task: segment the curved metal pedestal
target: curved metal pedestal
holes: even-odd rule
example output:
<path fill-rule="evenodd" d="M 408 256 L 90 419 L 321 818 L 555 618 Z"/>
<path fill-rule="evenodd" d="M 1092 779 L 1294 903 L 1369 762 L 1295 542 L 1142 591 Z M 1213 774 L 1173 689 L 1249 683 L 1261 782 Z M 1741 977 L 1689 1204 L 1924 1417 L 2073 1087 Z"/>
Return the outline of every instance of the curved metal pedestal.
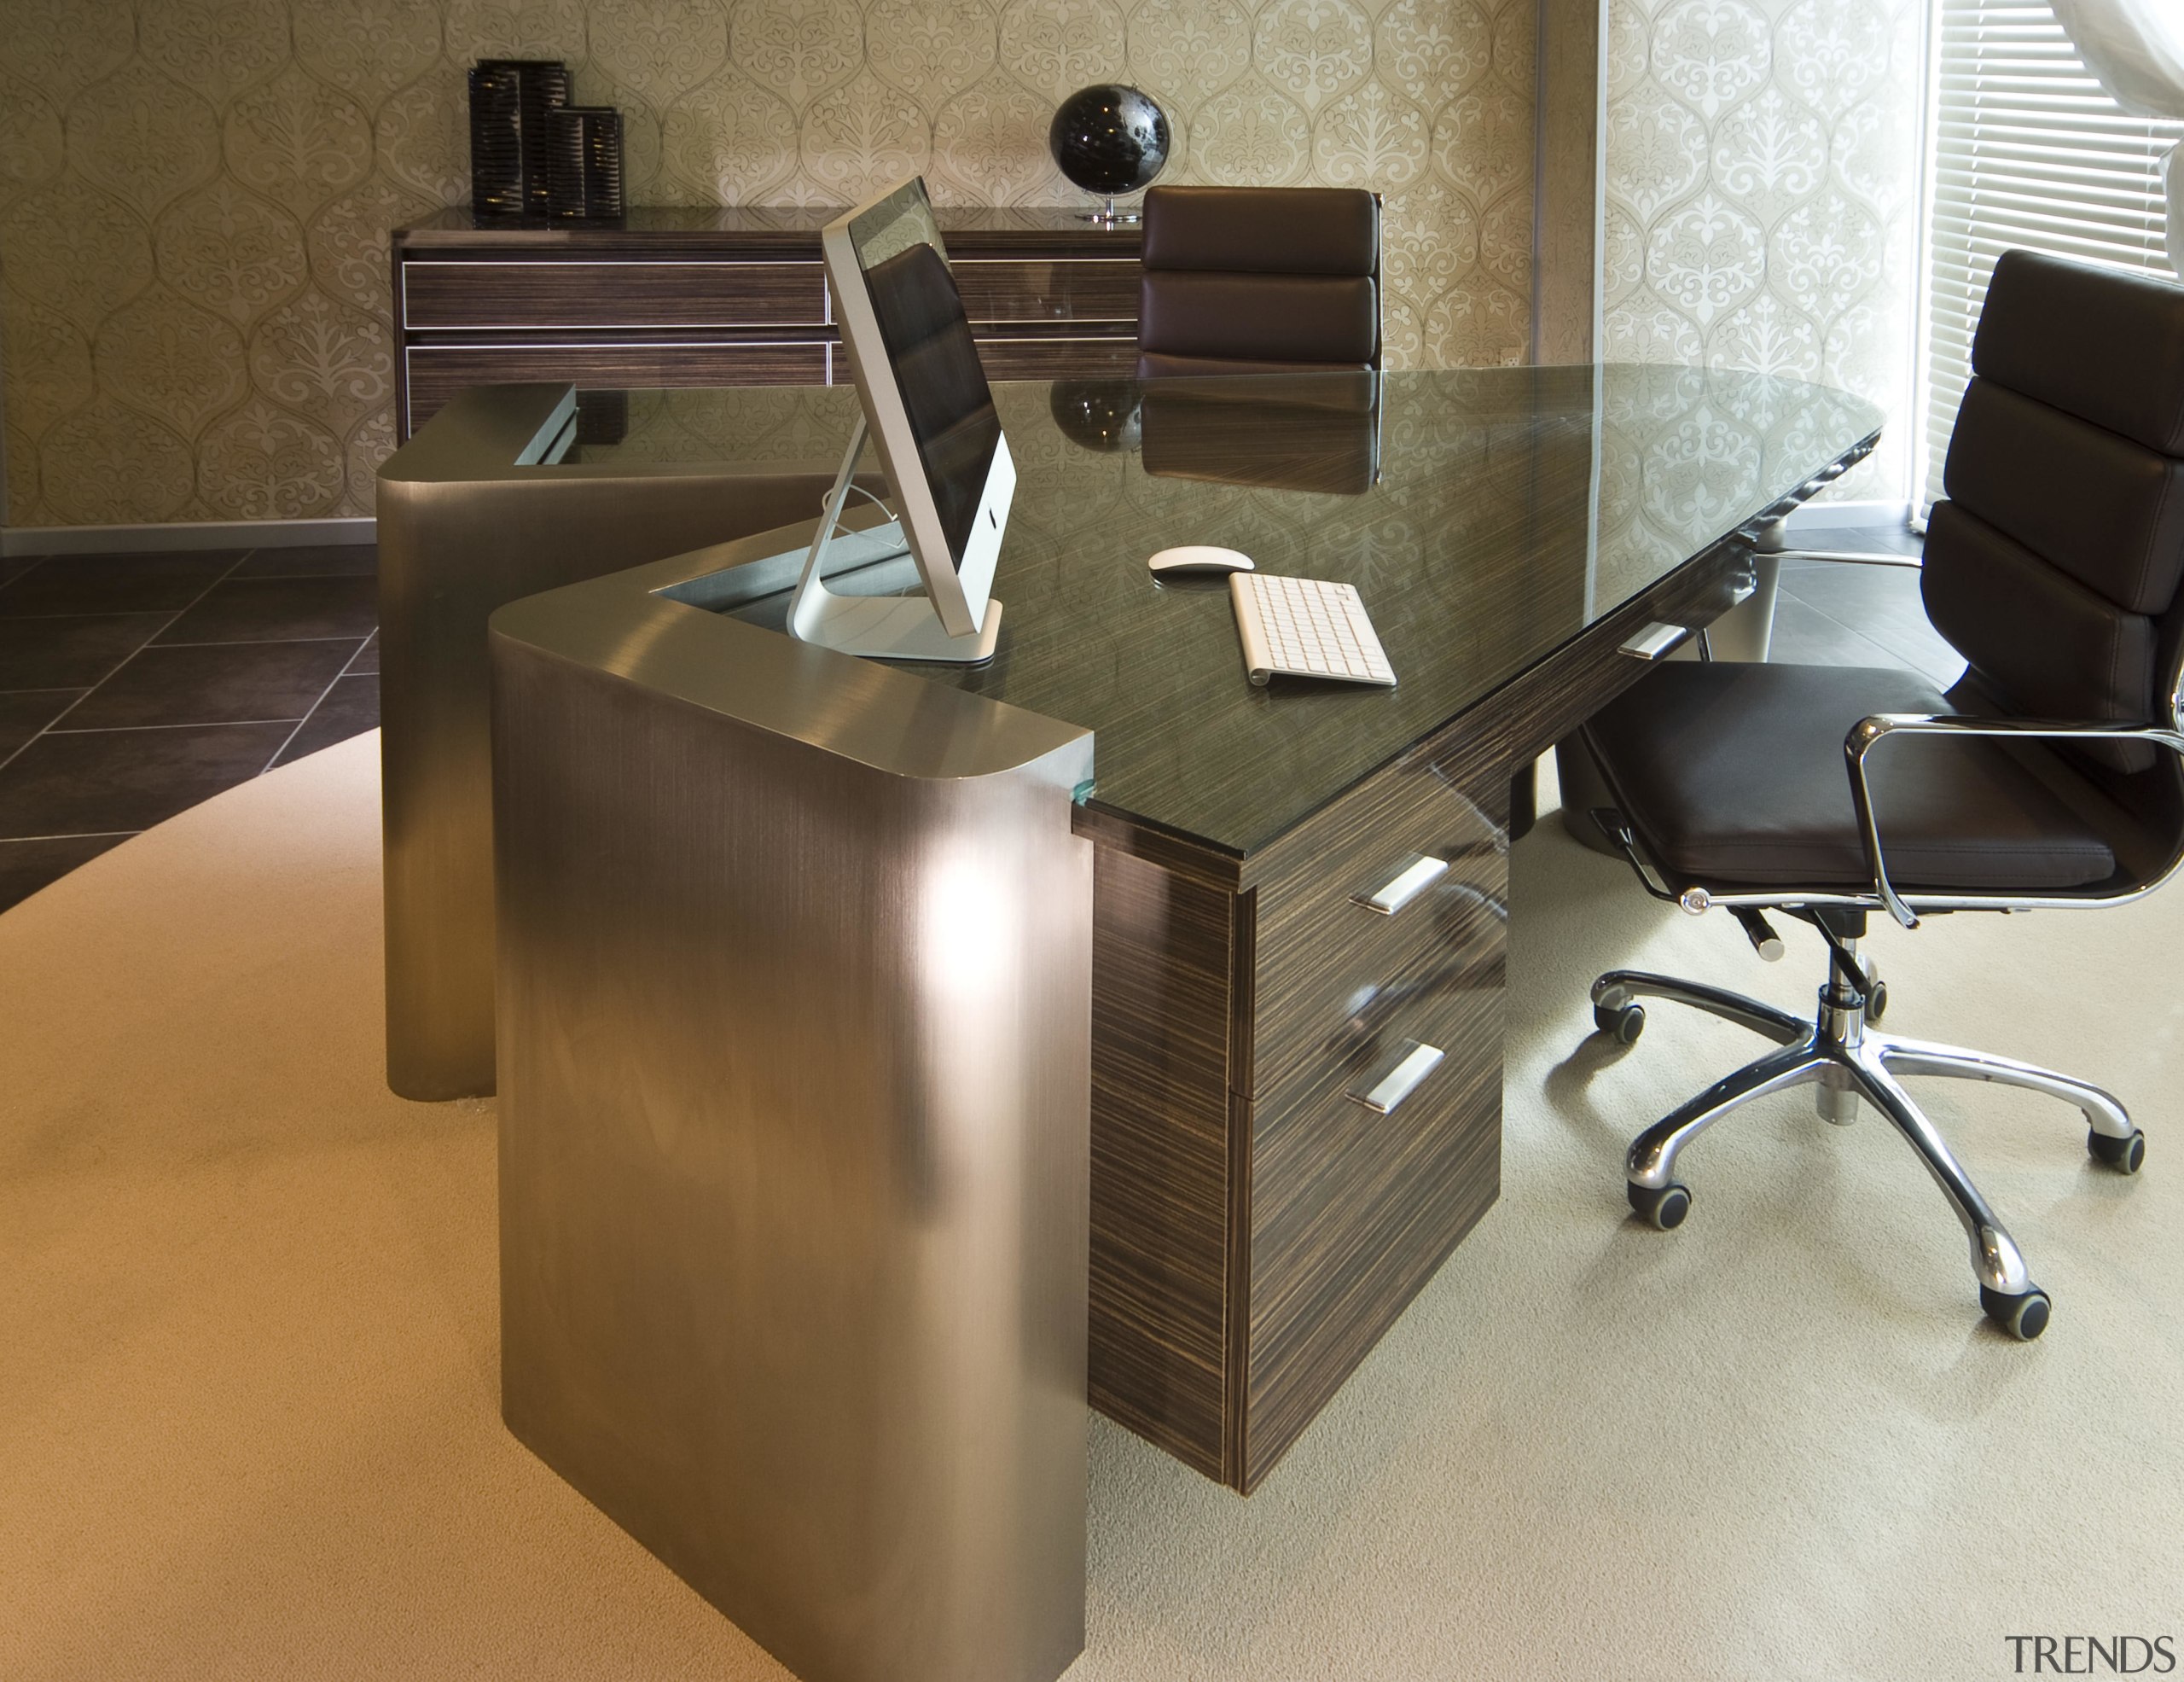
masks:
<path fill-rule="evenodd" d="M 552 451 L 572 411 L 567 386 L 500 386 L 461 393 L 382 467 L 378 488 L 382 690 L 388 1085 L 403 1097 L 434 1102 L 494 1091 L 493 925 L 485 626 L 491 612 L 509 601 L 811 516 L 826 492 L 831 469 L 825 463 L 775 468 L 615 466 L 559 462 Z"/>
<path fill-rule="evenodd" d="M 1089 733 L 652 595 L 630 574 L 530 599 L 497 614 L 492 636 L 504 1417 L 520 1438 L 746 1631 L 810 1682 L 1049 1682 L 1083 1648 L 1092 847 L 1071 834 L 1072 792 L 1092 773 Z"/>

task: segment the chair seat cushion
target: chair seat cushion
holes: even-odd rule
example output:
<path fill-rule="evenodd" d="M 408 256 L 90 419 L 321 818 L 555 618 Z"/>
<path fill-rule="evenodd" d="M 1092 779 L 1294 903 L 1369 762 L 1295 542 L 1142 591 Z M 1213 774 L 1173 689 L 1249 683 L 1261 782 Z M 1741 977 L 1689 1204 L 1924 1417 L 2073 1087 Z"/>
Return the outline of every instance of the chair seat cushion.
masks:
<path fill-rule="evenodd" d="M 1667 662 L 1588 723 L 1584 736 L 1645 850 L 1670 877 L 1670 886 L 1869 888 L 1873 883 L 1857 826 L 1844 748 L 1844 736 L 1861 719 L 1879 713 L 1950 713 L 1958 710 L 1928 682 L 1908 671 L 1718 662 Z M 1867 761 L 1886 869 L 1898 889 L 1976 893 L 2065 890 L 2106 880 L 2115 872 L 2114 855 L 2101 830 L 2026 767 L 2038 748 L 2004 748 L 1988 739 L 1896 736 L 1877 746 Z"/>

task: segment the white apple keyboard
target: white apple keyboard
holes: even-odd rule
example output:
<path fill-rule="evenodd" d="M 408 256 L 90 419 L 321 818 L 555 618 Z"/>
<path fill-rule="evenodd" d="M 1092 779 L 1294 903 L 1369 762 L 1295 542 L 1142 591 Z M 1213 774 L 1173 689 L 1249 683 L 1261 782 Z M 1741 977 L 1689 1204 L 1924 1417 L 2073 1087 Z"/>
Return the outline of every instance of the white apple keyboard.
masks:
<path fill-rule="evenodd" d="M 1397 682 L 1355 587 L 1345 583 L 1237 572 L 1228 581 L 1247 673 L 1252 684 L 1264 686 L 1275 674 L 1392 687 Z"/>
<path fill-rule="evenodd" d="M 1194 545 L 1171 547 L 1153 554 L 1147 562 L 1148 568 L 1155 576 L 1172 573 L 1204 572 L 1240 573 L 1251 571 L 1255 564 L 1248 556 L 1235 550 L 1211 545 Z"/>

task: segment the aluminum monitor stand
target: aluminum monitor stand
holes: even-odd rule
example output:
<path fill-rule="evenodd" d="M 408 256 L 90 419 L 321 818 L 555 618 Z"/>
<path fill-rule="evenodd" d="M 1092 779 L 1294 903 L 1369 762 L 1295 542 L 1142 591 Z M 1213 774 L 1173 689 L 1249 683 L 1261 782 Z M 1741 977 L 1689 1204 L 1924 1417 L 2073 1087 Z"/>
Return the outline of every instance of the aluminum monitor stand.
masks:
<path fill-rule="evenodd" d="M 868 434 L 867 422 L 860 413 L 807 557 L 789 610 L 788 628 L 796 638 L 853 655 L 931 663 L 982 664 L 994 658 L 1002 615 L 1001 602 L 989 598 L 979 631 L 960 637 L 947 631 L 930 597 L 839 595 L 828 591 L 821 579 L 822 557 L 835 534 Z M 901 550 L 908 548 L 898 523 L 891 528 Z M 878 533 L 860 533 L 868 540 Z"/>

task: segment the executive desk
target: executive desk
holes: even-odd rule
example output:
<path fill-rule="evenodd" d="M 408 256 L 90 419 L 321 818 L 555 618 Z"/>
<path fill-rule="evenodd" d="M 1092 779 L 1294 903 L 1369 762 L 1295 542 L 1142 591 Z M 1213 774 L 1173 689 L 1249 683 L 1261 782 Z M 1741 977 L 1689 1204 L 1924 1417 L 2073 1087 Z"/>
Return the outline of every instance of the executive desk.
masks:
<path fill-rule="evenodd" d="M 1872 449 L 1879 417 L 1857 399 L 1756 375 L 1614 366 L 1388 374 L 1375 391 L 1348 375 L 996 392 L 1020 475 L 995 593 L 1007 606 L 999 656 L 985 668 L 876 667 L 801 645 L 770 684 L 813 711 L 787 730 L 820 745 L 857 721 L 1045 719 L 1091 731 L 1095 766 L 1071 819 L 1093 848 L 1089 1384 L 1093 1404 L 1208 1475 L 1246 1493 L 1258 1484 L 1498 1193 L 1509 777 L 1643 672 L 1622 645 L 1655 622 L 1702 625 L 1735 602 L 1751 560 L 1749 537 Z M 662 730 L 738 708 L 733 677 L 783 614 L 784 563 L 808 523 L 581 584 L 506 608 L 496 620 L 496 661 L 547 693 L 584 673 L 597 706 L 659 708 Z M 1185 540 L 1241 548 L 1263 568 L 1355 582 L 1401 680 L 1392 691 L 1245 680 L 1224 583 L 1152 580 L 1145 556 Z M 578 451 L 586 472 L 656 471 L 733 409 L 738 393 L 680 393 L 615 445 Z M 1369 903 L 1420 856 L 1449 868 L 1392 916 Z M 1394 1072 L 1420 1045 L 1443 1054 L 1407 1091 Z M 688 751 L 633 788 L 694 776 Z M 933 712 L 936 686 L 990 707 Z M 649 751 L 625 718 L 616 730 L 624 759 Z M 550 826 L 501 846 L 560 847 Z"/>

